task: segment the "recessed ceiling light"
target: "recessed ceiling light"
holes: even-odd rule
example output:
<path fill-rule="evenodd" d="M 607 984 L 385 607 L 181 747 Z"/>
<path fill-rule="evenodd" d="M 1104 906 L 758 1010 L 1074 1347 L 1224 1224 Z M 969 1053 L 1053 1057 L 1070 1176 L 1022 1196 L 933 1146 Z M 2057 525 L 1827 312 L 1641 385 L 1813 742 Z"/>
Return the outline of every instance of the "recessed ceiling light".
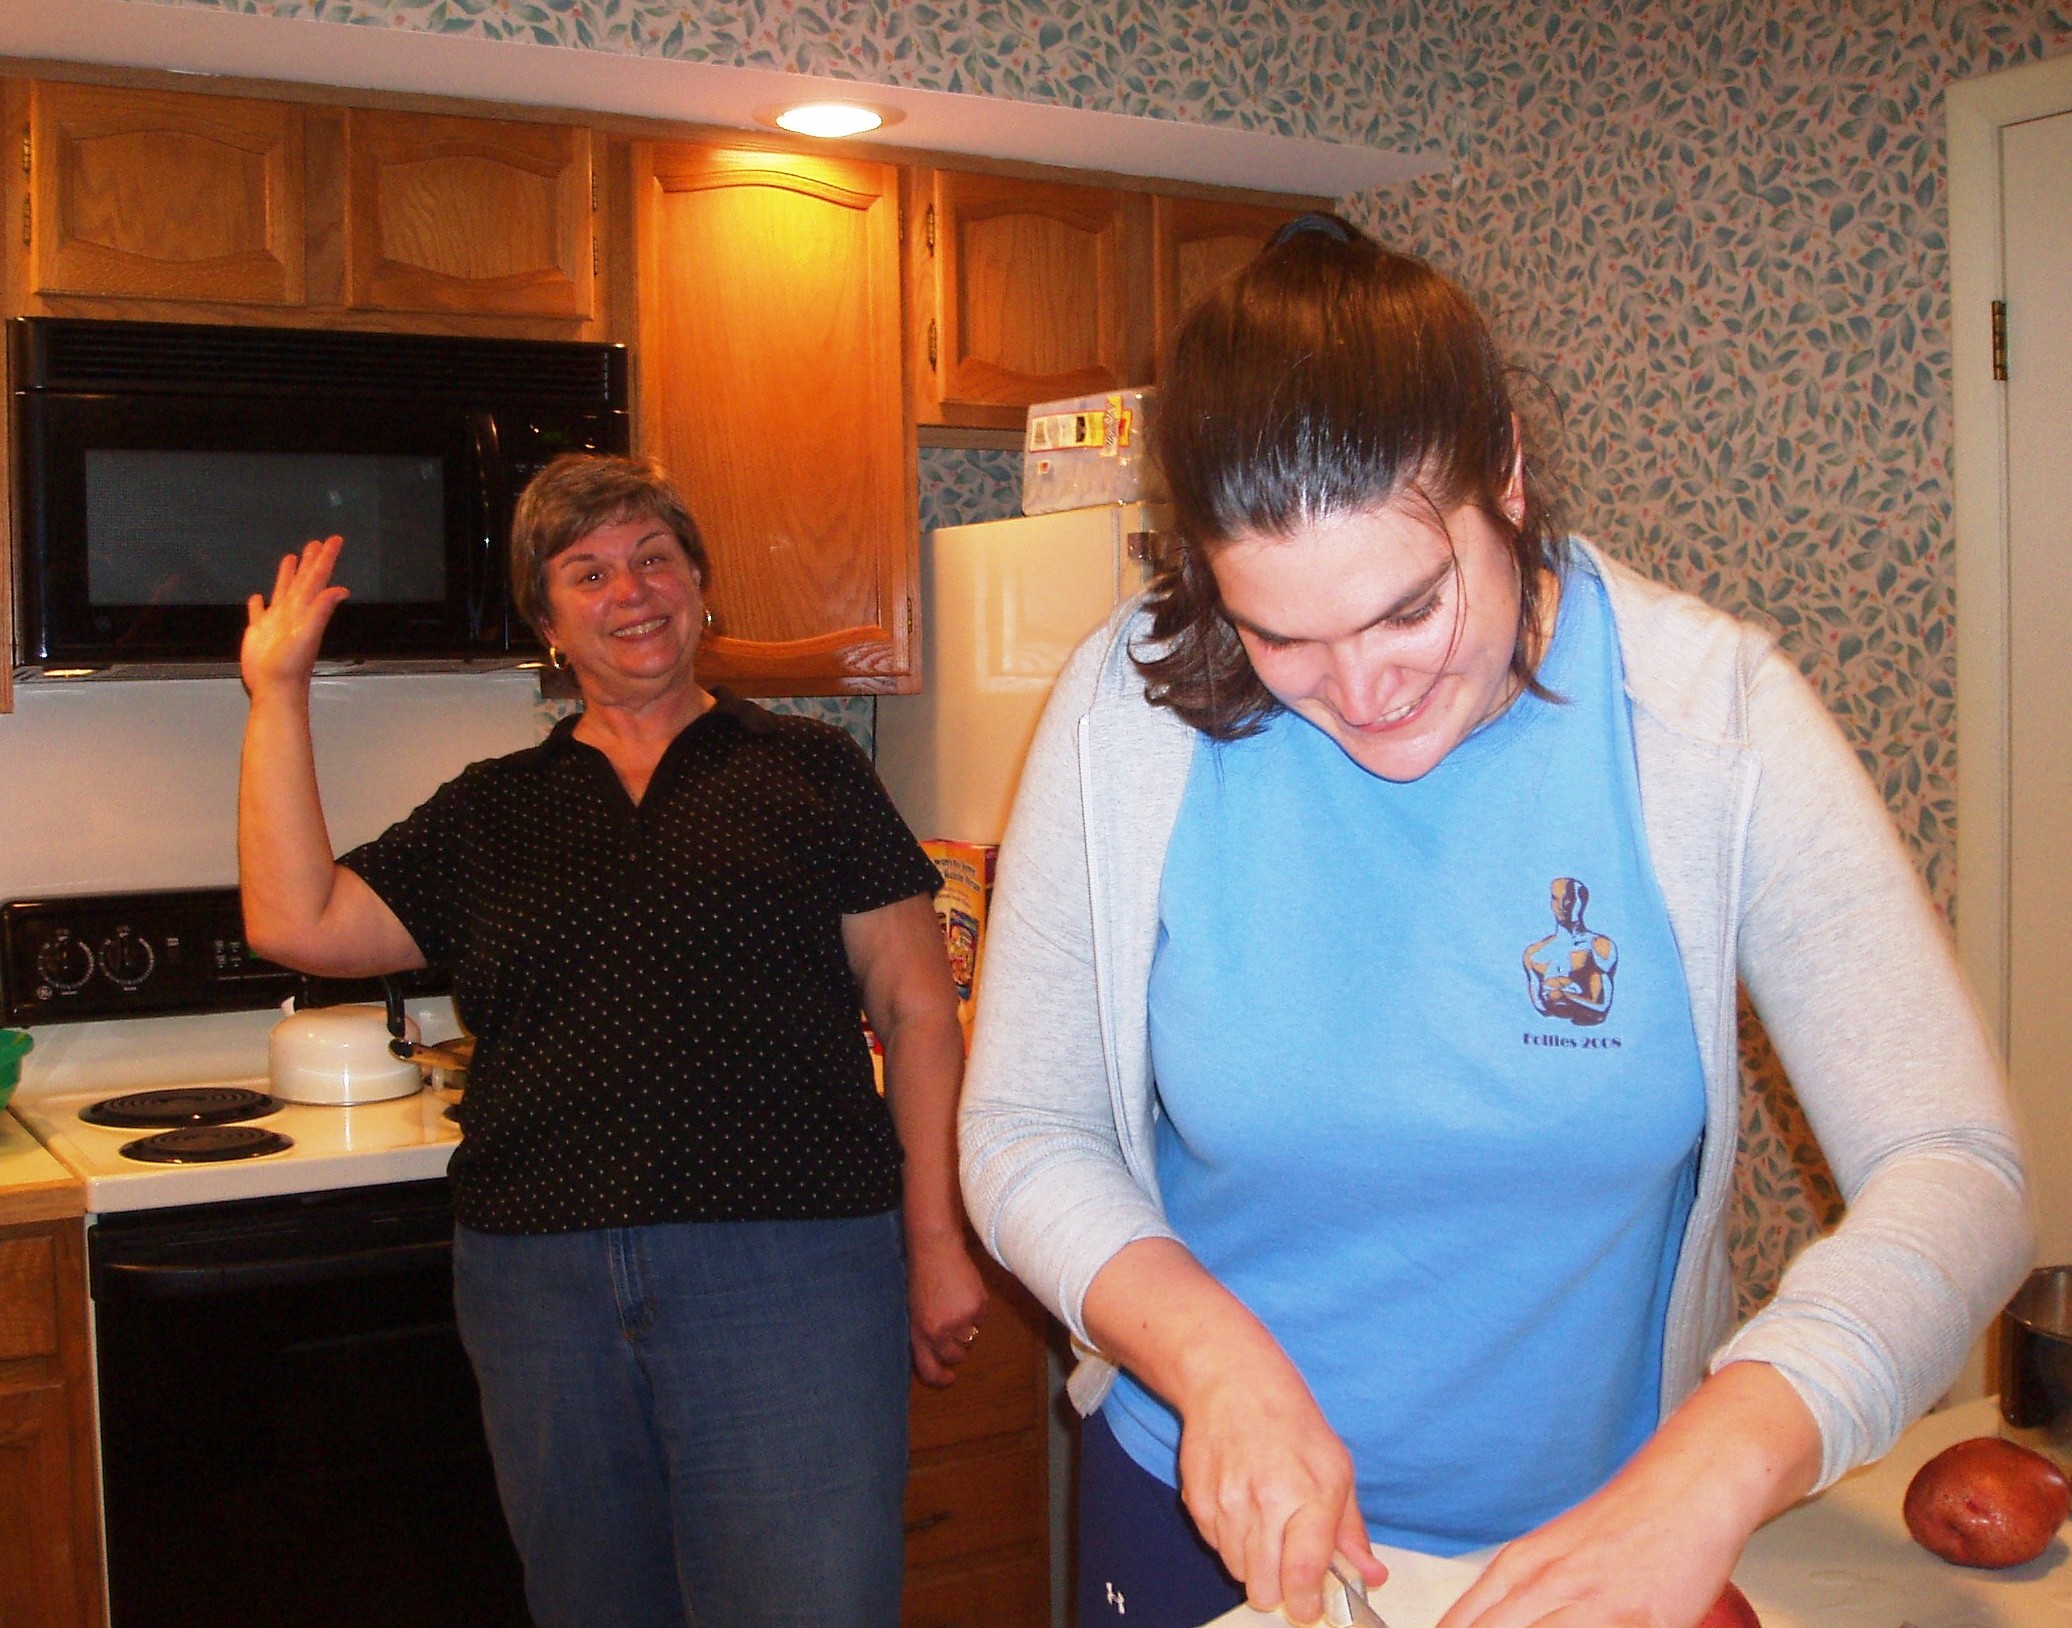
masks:
<path fill-rule="evenodd" d="M 858 103 L 830 101 L 822 101 L 787 107 L 774 114 L 772 121 L 780 128 L 796 134 L 825 139 L 837 139 L 859 135 L 878 128 L 891 121 L 884 110 Z"/>

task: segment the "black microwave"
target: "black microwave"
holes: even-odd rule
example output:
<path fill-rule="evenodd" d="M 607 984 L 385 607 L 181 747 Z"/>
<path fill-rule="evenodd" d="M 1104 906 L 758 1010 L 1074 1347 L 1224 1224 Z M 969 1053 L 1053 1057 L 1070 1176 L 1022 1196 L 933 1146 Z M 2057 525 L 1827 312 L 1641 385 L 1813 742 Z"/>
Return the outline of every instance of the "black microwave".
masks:
<path fill-rule="evenodd" d="M 235 662 L 249 594 L 270 591 L 279 559 L 314 537 L 345 536 L 337 577 L 352 591 L 326 634 L 324 659 L 404 663 L 500 660 L 538 649 L 510 608 L 506 554 L 512 506 L 526 480 L 559 452 L 626 451 L 629 441 L 625 348 L 603 344 L 22 317 L 9 323 L 18 527 L 17 665 L 28 671 Z"/>

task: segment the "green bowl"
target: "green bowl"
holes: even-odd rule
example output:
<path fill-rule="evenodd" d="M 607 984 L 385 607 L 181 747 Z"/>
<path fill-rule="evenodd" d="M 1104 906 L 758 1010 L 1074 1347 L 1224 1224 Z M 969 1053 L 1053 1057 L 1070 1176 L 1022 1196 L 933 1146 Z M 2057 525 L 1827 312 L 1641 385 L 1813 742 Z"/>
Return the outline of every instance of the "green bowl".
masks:
<path fill-rule="evenodd" d="M 0 1110 L 5 1108 L 19 1080 L 21 1058 L 34 1047 L 33 1036 L 22 1030 L 0 1028 Z"/>

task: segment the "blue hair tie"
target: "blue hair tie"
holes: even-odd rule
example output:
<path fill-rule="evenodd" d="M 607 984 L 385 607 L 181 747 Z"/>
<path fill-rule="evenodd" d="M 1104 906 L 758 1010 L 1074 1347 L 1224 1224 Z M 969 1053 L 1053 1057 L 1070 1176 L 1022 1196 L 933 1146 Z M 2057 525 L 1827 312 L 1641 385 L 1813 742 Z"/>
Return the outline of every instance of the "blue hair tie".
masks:
<path fill-rule="evenodd" d="M 1298 237 L 1312 234 L 1321 235 L 1341 244 L 1352 244 L 1361 236 L 1346 220 L 1334 214 L 1322 212 L 1309 212 L 1296 217 L 1279 228 L 1266 245 L 1267 250 L 1277 249 Z"/>

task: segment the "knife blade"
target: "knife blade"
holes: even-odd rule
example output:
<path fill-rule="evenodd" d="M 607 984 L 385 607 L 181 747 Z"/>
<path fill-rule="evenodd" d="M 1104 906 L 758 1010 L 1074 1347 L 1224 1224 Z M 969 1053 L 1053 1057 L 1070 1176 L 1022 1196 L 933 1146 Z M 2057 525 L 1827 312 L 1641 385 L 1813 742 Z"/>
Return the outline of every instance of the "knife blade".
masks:
<path fill-rule="evenodd" d="M 1367 1601 L 1365 1585 L 1357 1569 L 1344 1556 L 1334 1553 L 1329 1564 L 1330 1575 L 1339 1583 L 1343 1592 L 1349 1619 L 1354 1628 L 1388 1628 L 1387 1623 Z"/>

